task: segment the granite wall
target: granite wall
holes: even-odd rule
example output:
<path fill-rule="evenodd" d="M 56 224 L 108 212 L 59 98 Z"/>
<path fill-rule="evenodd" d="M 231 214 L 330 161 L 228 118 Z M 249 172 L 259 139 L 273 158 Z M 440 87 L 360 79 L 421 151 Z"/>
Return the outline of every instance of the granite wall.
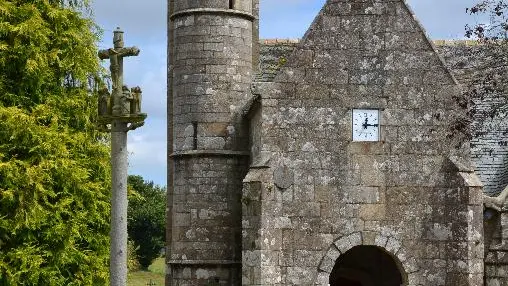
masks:
<path fill-rule="evenodd" d="M 460 146 L 461 137 L 453 132 L 455 124 L 467 115 L 454 98 L 459 95 L 457 83 L 449 72 L 403 1 L 361 2 L 332 0 L 327 2 L 301 42 L 297 46 L 271 82 L 256 83 L 261 95 L 261 139 L 258 164 L 252 167 L 244 180 L 243 205 L 242 281 L 243 285 L 327 285 L 336 260 L 356 246 L 373 245 L 392 257 L 406 285 L 483 285 L 482 191 L 480 183 L 468 161 L 470 155 L 467 144 Z M 381 110 L 381 140 L 377 142 L 351 142 L 351 108 L 376 108 Z"/>

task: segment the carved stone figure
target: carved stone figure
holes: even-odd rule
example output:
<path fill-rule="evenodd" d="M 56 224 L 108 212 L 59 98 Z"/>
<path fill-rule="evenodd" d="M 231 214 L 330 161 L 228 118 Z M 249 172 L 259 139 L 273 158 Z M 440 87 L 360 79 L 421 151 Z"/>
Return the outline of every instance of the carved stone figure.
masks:
<path fill-rule="evenodd" d="M 113 102 L 112 115 L 117 116 L 128 116 L 130 113 L 130 106 L 132 98 L 132 96 L 128 88 L 125 84 L 122 88 L 122 92 L 120 93 L 113 93 Z"/>
<path fill-rule="evenodd" d="M 132 114 L 137 114 L 141 113 L 141 108 L 142 92 L 141 88 L 138 86 L 137 86 L 131 89 L 132 101 L 131 99 L 130 113 Z"/>
<path fill-rule="evenodd" d="M 113 88 L 113 90 L 119 89 L 121 85 L 120 72 L 120 66 L 119 61 L 118 52 L 113 49 L 108 50 L 110 62 L 110 69 Z"/>
<path fill-rule="evenodd" d="M 115 90 L 113 90 L 112 95 L 111 101 L 112 107 L 112 114 L 113 116 L 117 116 L 121 115 L 121 96 L 123 95 Z"/>
<path fill-rule="evenodd" d="M 131 93 L 129 89 L 125 84 L 122 88 L 122 93 L 120 97 L 120 115 L 124 116 L 129 115 L 130 115 L 131 111 L 131 103 L 133 98 Z"/>
<path fill-rule="evenodd" d="M 102 116 L 111 115 L 111 111 L 110 100 L 111 97 L 109 92 L 107 88 L 104 87 L 99 90 L 98 107 L 98 112 L 99 116 Z"/>

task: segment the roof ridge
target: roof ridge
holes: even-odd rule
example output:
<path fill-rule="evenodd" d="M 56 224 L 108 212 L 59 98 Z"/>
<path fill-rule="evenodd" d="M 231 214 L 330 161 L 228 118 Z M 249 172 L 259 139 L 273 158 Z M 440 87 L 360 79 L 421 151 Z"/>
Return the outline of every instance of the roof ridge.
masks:
<path fill-rule="evenodd" d="M 475 46 L 480 44 L 477 40 L 465 39 L 435 39 L 431 41 L 437 46 L 459 46 L 457 45 L 464 46 Z"/>
<path fill-rule="evenodd" d="M 269 39 L 260 39 L 260 43 L 264 45 L 269 45 L 288 44 L 298 44 L 300 41 L 300 39 L 294 38 L 273 38 Z"/>
<path fill-rule="evenodd" d="M 431 39 L 430 41 L 435 45 L 439 46 L 456 45 L 474 46 L 480 44 L 477 40 L 467 39 Z M 298 44 L 301 40 L 301 38 L 266 38 L 264 39 L 260 39 L 260 43 L 263 44 L 267 45 L 282 44 Z"/>

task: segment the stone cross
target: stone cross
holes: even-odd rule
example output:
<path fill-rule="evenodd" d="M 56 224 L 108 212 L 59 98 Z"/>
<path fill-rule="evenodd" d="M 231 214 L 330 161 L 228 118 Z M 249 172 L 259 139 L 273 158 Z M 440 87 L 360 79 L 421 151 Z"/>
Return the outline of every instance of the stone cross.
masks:
<path fill-rule="evenodd" d="M 137 56 L 140 51 L 137 47 L 124 47 L 123 36 L 123 32 L 118 28 L 114 32 L 114 37 L 113 39 L 114 47 L 106 50 L 100 50 L 98 54 L 100 59 L 110 59 L 110 67 L 113 90 L 112 115 L 127 115 L 124 113 L 122 113 L 122 99 L 121 101 L 124 86 L 123 85 L 123 58 L 131 56 Z"/>
<path fill-rule="evenodd" d="M 116 29 L 113 38 L 114 48 L 99 51 L 98 55 L 100 59 L 109 59 L 113 88 L 111 97 L 107 89 L 101 89 L 98 101 L 99 121 L 98 125 L 100 130 L 111 132 L 111 154 L 112 176 L 111 217 L 111 225 L 110 238 L 111 242 L 110 255 L 110 286 L 127 286 L 127 280 L 127 174 L 128 164 L 127 141 L 127 132 L 143 125 L 146 114 L 140 112 L 141 107 L 141 89 L 137 87 L 130 90 L 123 83 L 123 57 L 136 56 L 141 52 L 135 47 L 124 48 L 123 31 Z"/>

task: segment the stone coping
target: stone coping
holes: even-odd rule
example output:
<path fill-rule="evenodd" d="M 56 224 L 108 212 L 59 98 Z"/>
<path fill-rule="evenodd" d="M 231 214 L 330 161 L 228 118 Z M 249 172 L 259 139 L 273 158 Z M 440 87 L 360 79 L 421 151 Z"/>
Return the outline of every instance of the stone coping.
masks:
<path fill-rule="evenodd" d="M 432 40 L 433 44 L 437 46 L 473 46 L 482 45 L 476 40 Z"/>
<path fill-rule="evenodd" d="M 481 45 L 477 40 L 455 39 L 447 40 L 439 39 L 431 40 L 435 46 L 472 46 Z M 299 43 L 301 39 L 281 38 L 273 38 L 269 39 L 260 39 L 260 43 L 263 45 L 273 46 L 278 45 L 295 45 Z"/>
<path fill-rule="evenodd" d="M 208 8 L 197 8 L 193 9 L 189 9 L 183 10 L 176 12 L 171 15 L 170 14 L 170 19 L 173 20 L 177 17 L 186 15 L 195 14 L 224 14 L 233 15 L 238 17 L 245 18 L 252 21 L 256 19 L 256 17 L 250 13 L 243 11 L 230 9 Z"/>
<path fill-rule="evenodd" d="M 236 264 L 241 265 L 242 263 L 241 261 L 227 260 L 170 260 L 166 263 L 168 264 L 177 265 L 232 265 Z"/>
<path fill-rule="evenodd" d="M 250 152 L 246 151 L 242 151 L 222 150 L 188 150 L 186 151 L 179 151 L 175 152 L 170 155 L 170 158 L 189 157 L 199 157 L 220 156 L 250 156 Z"/>
<path fill-rule="evenodd" d="M 294 45 L 299 43 L 300 41 L 300 39 L 280 39 L 276 38 L 274 39 L 261 39 L 260 42 L 263 45 Z"/>

